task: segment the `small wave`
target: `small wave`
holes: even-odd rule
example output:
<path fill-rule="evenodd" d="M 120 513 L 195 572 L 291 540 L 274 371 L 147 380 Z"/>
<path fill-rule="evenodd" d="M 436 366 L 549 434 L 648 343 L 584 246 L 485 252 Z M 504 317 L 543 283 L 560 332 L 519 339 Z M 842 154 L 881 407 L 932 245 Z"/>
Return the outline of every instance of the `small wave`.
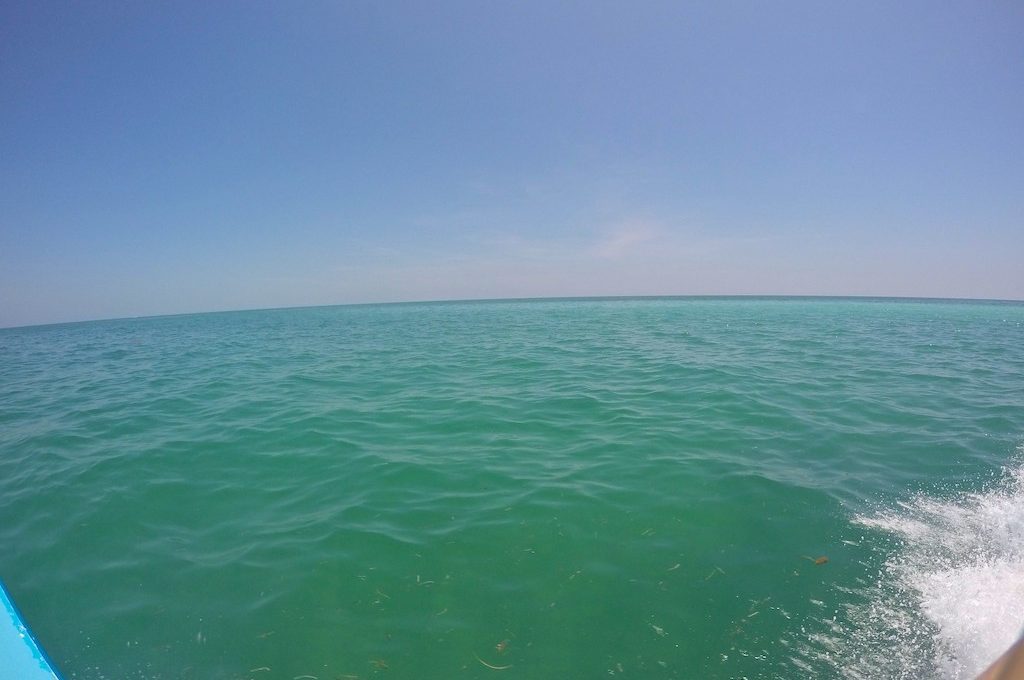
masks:
<path fill-rule="evenodd" d="M 850 678 L 927 678 L 956 680 L 975 677 L 1014 642 L 1024 625 L 1024 463 L 1018 462 L 984 492 L 956 494 L 943 498 L 921 494 L 894 509 L 855 518 L 854 524 L 881 535 L 879 572 L 873 583 L 852 592 L 846 609 L 825 623 L 824 632 L 811 635 L 803 656 L 832 666 L 840 676 Z"/>

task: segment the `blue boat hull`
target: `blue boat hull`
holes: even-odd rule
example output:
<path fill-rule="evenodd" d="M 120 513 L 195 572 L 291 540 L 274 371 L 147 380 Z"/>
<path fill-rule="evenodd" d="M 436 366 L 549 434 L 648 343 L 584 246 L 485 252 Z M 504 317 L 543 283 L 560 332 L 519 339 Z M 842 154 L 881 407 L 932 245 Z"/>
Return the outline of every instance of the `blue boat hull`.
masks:
<path fill-rule="evenodd" d="M 32 634 L 10 597 L 2 582 L 0 582 L 0 600 L 7 615 L 0 624 L 0 680 L 62 680 L 60 676 Z"/>

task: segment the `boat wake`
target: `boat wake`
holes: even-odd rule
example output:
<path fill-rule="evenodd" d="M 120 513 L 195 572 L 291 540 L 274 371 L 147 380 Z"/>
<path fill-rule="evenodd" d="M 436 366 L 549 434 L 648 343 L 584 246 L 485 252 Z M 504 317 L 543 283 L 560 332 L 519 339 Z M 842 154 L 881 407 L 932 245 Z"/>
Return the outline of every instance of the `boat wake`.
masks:
<path fill-rule="evenodd" d="M 986 491 L 939 498 L 922 494 L 893 509 L 855 518 L 854 523 L 868 533 L 863 538 L 879 546 L 878 575 L 857 588 L 843 590 L 840 599 L 849 603 L 831 618 L 820 621 L 819 633 L 809 631 L 794 663 L 804 667 L 832 666 L 839 676 L 849 678 L 927 678 L 953 680 L 975 677 L 1015 641 L 1024 625 L 1024 464 L 1017 463 Z"/>

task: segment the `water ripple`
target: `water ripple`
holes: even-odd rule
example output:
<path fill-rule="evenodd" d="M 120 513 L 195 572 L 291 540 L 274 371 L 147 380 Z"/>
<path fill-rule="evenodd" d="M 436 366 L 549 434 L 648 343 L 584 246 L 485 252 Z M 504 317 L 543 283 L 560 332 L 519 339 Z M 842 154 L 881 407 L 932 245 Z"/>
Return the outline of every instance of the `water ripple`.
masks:
<path fill-rule="evenodd" d="M 862 640 L 892 656 L 892 648 L 833 612 L 854 611 L 876 585 L 868 571 L 894 564 L 881 588 L 898 586 L 912 557 L 864 523 L 880 505 L 906 509 L 893 526 L 902 531 L 929 512 L 920 499 L 936 488 L 983 489 L 1024 438 L 1024 305 L 834 300 L 661 299 L 365 306 L 169 317 L 0 331 L 0 574 L 68 678 L 243 678 L 252 668 L 271 668 L 269 677 L 484 677 L 494 673 L 478 660 L 509 666 L 508 677 L 830 677 L 845 672 L 835 661 Z M 981 662 L 953 644 L 937 667 L 932 647 L 904 639 L 909 668 L 973 668 Z M 891 623 L 921 614 L 915 602 L 895 601 Z M 1021 575 L 1011 559 L 994 570 L 1008 583 Z M 998 647 L 1006 630 L 996 627 L 976 649 Z"/>

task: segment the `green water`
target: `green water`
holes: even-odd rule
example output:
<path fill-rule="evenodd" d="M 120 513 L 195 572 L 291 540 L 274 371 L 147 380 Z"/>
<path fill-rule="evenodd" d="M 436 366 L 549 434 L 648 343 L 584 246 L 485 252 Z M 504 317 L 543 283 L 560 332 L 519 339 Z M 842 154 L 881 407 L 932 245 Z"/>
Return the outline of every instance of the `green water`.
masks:
<path fill-rule="evenodd" d="M 997 650 L 1024 622 L 1024 606 L 996 616 L 997 604 L 1024 602 L 1024 494 L 1015 484 L 1024 432 L 1024 305 L 989 303 L 790 299 L 642 299 L 379 305 L 181 316 L 0 330 L 0 575 L 66 678 L 318 678 L 495 678 L 968 677 L 983 660 L 970 650 Z M 966 607 L 992 615 L 968 632 L 958 631 L 952 613 Z M 954 588 L 975 578 L 973 605 Z M 956 544 L 970 519 L 975 546 Z"/>

